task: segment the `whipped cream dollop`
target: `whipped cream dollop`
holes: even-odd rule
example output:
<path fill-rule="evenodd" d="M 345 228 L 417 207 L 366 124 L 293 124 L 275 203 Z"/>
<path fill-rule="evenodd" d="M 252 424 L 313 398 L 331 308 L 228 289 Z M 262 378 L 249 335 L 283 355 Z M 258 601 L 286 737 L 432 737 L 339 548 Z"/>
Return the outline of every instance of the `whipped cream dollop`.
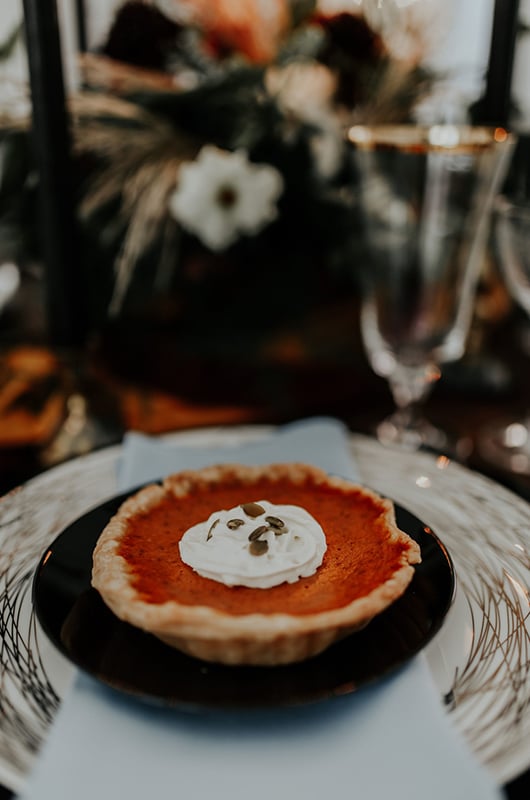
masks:
<path fill-rule="evenodd" d="M 273 504 L 265 500 L 243 504 L 227 510 L 216 511 L 205 521 L 195 525 L 186 531 L 179 544 L 181 559 L 202 576 L 230 586 L 240 585 L 255 588 L 268 588 L 286 582 L 291 583 L 314 574 L 321 564 L 327 547 L 325 535 L 319 523 L 303 508 L 295 505 Z"/>

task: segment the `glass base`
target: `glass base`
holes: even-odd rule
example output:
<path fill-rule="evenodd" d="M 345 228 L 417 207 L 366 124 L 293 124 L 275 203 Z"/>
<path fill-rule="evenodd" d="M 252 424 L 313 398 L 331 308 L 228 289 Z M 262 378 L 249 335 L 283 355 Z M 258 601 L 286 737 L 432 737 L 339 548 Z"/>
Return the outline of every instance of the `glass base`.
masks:
<path fill-rule="evenodd" d="M 472 442 L 464 437 L 460 438 L 453 437 L 448 433 L 438 428 L 423 418 L 404 425 L 399 411 L 377 425 L 376 434 L 379 441 L 386 446 L 391 446 L 412 451 L 425 450 L 463 461 L 469 456 L 472 449 Z"/>
<path fill-rule="evenodd" d="M 530 418 L 502 422 L 489 426 L 482 431 L 478 439 L 478 450 L 482 458 L 493 466 L 514 474 L 530 476 Z"/>

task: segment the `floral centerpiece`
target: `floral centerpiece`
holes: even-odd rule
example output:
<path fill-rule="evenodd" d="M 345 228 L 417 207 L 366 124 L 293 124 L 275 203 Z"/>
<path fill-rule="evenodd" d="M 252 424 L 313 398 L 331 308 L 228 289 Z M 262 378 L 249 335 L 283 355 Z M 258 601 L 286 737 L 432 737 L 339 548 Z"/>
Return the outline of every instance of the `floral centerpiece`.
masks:
<path fill-rule="evenodd" d="M 345 127 L 357 121 L 404 121 L 429 85 L 430 78 L 420 65 L 425 42 L 416 20 L 396 1 L 353 0 L 346 6 L 308 0 L 166 0 L 155 4 L 131 0 L 119 8 L 107 39 L 97 51 L 82 56 L 82 89 L 70 97 L 76 200 L 88 295 L 94 320 L 148 316 L 180 328 L 188 337 L 216 342 L 222 334 L 249 343 L 304 317 L 315 303 L 338 297 L 354 284 L 359 254 L 359 231 L 353 204 L 356 177 L 350 164 L 344 134 Z M 0 189 L 0 216 L 4 245 L 23 258 L 23 250 L 37 241 L 32 232 L 35 190 L 26 122 L 4 117 L 5 174 Z"/>

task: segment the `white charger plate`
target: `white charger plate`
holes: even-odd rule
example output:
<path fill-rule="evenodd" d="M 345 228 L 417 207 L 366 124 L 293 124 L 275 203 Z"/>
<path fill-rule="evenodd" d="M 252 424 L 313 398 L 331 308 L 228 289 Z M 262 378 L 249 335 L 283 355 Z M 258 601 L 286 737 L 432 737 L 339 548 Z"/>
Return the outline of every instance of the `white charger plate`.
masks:
<path fill-rule="evenodd" d="M 530 504 L 492 481 L 442 457 L 389 450 L 368 437 L 352 435 L 351 444 L 362 482 L 393 498 L 433 528 L 451 553 L 457 576 L 457 597 L 442 629 L 425 651 L 435 683 L 452 719 L 478 757 L 503 784 L 530 766 Z M 0 722 L 0 783 L 18 792 L 75 672 L 71 664 L 52 646 L 35 620 L 31 592 L 34 571 L 45 547 L 70 523 L 96 505 L 117 493 L 115 470 L 121 449 L 114 446 L 49 470 L 6 496 L 0 504 L 0 601 L 2 632 L 0 676 L 4 707 Z M 171 441 L 197 446 L 229 445 L 260 438 L 272 429 L 261 426 L 190 431 L 166 437 Z"/>

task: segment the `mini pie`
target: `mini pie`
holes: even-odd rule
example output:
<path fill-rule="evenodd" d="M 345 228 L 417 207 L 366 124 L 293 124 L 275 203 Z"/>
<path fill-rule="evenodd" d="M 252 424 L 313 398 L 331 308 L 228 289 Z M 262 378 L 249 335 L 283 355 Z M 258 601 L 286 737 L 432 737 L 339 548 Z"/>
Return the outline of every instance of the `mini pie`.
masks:
<path fill-rule="evenodd" d="M 308 465 L 295 463 L 250 467 L 237 464 L 221 465 L 171 475 L 160 484 L 151 484 L 126 500 L 102 532 L 93 555 L 92 584 L 117 617 L 158 637 L 167 644 L 186 653 L 205 660 L 230 664 L 278 665 L 304 660 L 321 652 L 332 643 L 361 628 L 403 594 L 413 576 L 414 566 L 421 561 L 419 545 L 396 526 L 393 503 L 369 490 Z M 276 504 L 293 504 L 306 509 L 321 525 L 328 544 L 321 565 L 312 576 L 264 589 L 227 585 L 197 573 L 180 557 L 179 542 L 186 530 L 207 519 L 214 512 L 263 499 Z"/>

